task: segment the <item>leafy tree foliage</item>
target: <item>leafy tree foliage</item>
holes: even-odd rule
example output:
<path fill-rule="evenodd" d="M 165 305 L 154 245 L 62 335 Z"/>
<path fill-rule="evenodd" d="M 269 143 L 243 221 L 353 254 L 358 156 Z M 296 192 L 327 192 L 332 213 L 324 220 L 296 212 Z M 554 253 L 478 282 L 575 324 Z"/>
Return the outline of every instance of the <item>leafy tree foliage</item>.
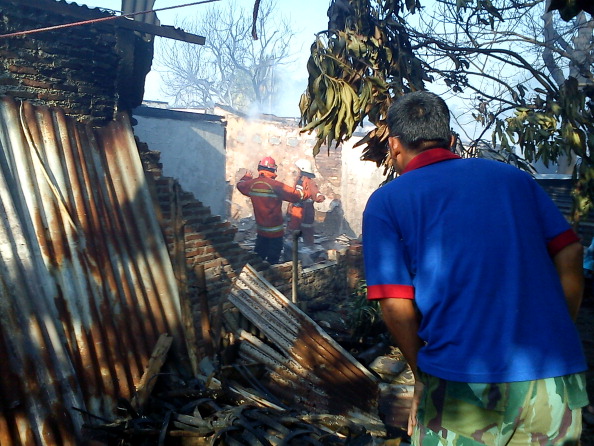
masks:
<path fill-rule="evenodd" d="M 385 159 L 385 142 L 387 138 L 386 114 L 393 97 L 406 91 L 422 89 L 427 78 L 421 60 L 414 55 L 410 37 L 405 27 L 405 21 L 401 18 L 403 5 L 399 1 L 379 4 L 366 0 L 337 0 L 332 2 L 328 11 L 329 19 L 329 30 L 319 33 L 311 49 L 311 55 L 307 66 L 309 74 L 308 89 L 299 102 L 305 132 L 317 129 L 318 140 L 314 148 L 315 156 L 323 143 L 330 147 L 335 140 L 337 145 L 351 137 L 357 126 L 366 118 L 378 126 L 361 141 L 368 144 L 364 159 L 376 161 L 379 166 Z M 414 3 L 409 9 L 416 8 Z"/>
<path fill-rule="evenodd" d="M 252 22 L 252 12 L 243 10 L 232 2 L 209 7 L 204 14 L 198 18 L 183 20 L 178 26 L 193 33 L 205 36 L 207 42 L 203 46 L 174 41 L 165 42 L 163 50 L 157 62 L 164 70 L 164 92 L 175 98 L 176 105 L 212 108 L 215 103 L 232 107 L 239 110 L 246 111 L 254 106 L 261 110 L 273 101 L 278 87 L 276 72 L 279 66 L 290 61 L 289 43 L 294 34 L 286 20 L 274 16 L 275 6 L 274 0 L 259 2 L 257 18 Z M 254 39 L 253 34 L 259 38 Z"/>
<path fill-rule="evenodd" d="M 421 4 L 419 0 L 333 0 L 329 10 L 329 30 L 320 33 L 313 45 L 308 66 L 310 84 L 300 103 L 304 131 L 317 131 L 318 141 L 314 154 L 325 144 L 339 143 L 351 137 L 357 126 L 367 119 L 376 127 L 357 143 L 364 146 L 362 158 L 385 166 L 388 173 L 386 113 L 394 98 L 406 92 L 432 88 L 431 83 L 445 85 L 449 93 L 469 104 L 466 119 L 481 123 L 483 129 L 463 150 L 466 156 L 477 155 L 484 147 L 501 159 L 516 159 L 515 148 L 519 149 L 528 162 L 539 161 L 553 163 L 565 157 L 582 157 L 580 177 L 576 194 L 579 213 L 588 210 L 594 196 L 594 64 L 594 21 L 582 11 L 567 23 L 554 19 L 551 1 L 483 0 L 437 0 Z"/>

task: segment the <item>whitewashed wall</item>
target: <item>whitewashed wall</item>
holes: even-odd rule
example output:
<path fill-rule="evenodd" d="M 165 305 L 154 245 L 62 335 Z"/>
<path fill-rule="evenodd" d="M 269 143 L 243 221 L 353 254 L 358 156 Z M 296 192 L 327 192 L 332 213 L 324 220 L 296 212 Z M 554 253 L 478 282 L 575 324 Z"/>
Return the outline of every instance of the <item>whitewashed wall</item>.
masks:
<path fill-rule="evenodd" d="M 220 116 L 184 111 L 178 111 L 148 107 L 139 107 L 134 110 L 133 116 L 138 122 L 134 127 L 134 133 L 143 142 L 147 143 L 150 150 L 161 152 L 161 162 L 163 166 L 163 174 L 177 179 L 185 190 L 194 194 L 195 198 L 211 208 L 213 214 L 226 217 L 228 205 L 226 201 L 229 188 L 226 178 L 226 162 L 225 123 Z"/>
<path fill-rule="evenodd" d="M 344 215 L 346 220 L 357 237 L 361 236 L 362 222 L 362 215 L 369 196 L 376 190 L 384 179 L 383 175 L 383 167 L 377 168 L 375 163 L 367 161 L 361 161 L 362 147 L 353 148 L 353 145 L 363 137 L 365 133 L 355 135 L 343 145 L 342 152 L 342 183 L 341 188 L 343 197 L 347 197 L 343 201 Z"/>

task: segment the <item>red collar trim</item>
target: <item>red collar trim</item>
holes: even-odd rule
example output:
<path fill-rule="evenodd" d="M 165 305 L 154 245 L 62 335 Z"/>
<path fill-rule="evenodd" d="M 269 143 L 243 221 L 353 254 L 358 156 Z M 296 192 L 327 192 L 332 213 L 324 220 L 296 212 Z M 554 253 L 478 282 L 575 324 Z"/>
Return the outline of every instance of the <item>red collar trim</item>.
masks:
<path fill-rule="evenodd" d="M 460 157 L 452 152 L 444 148 L 435 148 L 426 150 L 420 153 L 411 160 L 401 174 L 432 164 L 443 161 L 453 159 L 460 159 Z"/>

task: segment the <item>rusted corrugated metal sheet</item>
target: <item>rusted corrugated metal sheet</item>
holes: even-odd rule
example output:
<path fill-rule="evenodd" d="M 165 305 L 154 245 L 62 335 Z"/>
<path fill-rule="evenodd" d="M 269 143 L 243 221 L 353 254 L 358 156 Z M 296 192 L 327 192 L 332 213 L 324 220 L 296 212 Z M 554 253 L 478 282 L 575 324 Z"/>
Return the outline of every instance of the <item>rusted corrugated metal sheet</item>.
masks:
<path fill-rule="evenodd" d="M 239 347 L 240 355 L 247 364 L 265 364 L 267 369 L 266 377 L 260 381 L 289 406 L 317 413 L 328 413 L 342 415 L 357 415 L 372 419 L 376 417 L 379 380 L 319 327 L 316 323 L 262 277 L 248 263 L 236 279 L 229 295 L 229 300 L 250 322 L 256 326 L 269 342 L 265 343 L 244 330 L 236 330 L 241 342 Z"/>
<path fill-rule="evenodd" d="M 128 118 L 124 114 L 104 128 L 95 129 L 74 122 L 58 109 L 49 109 L 2 98 L 0 106 L 0 444 L 53 445 L 81 444 L 80 434 L 85 412 L 111 419 L 118 398 L 131 398 L 160 333 L 169 333 L 176 339 L 175 352 L 183 365 L 185 358 L 181 329 L 178 291 L 171 264 L 154 209 Z"/>

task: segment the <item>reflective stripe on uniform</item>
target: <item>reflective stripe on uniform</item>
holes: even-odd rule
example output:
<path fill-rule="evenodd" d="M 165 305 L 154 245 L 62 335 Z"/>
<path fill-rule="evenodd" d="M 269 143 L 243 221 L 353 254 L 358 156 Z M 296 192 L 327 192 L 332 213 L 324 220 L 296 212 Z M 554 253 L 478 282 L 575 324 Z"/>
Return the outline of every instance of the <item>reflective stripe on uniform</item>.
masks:
<path fill-rule="evenodd" d="M 273 189 L 268 183 L 261 181 L 257 181 L 253 183 L 249 193 L 250 196 L 266 197 L 271 198 L 276 198 L 277 196 L 276 192 Z M 263 185 L 266 187 L 259 186 Z"/>
<path fill-rule="evenodd" d="M 254 190 L 252 189 L 250 192 L 250 196 L 266 197 L 275 198 L 277 197 L 275 193 L 273 192 L 262 191 Z"/>
<path fill-rule="evenodd" d="M 265 232 L 275 232 L 283 230 L 283 225 L 280 225 L 272 227 L 266 227 L 259 225 L 257 225 L 257 229 L 260 231 Z"/>

